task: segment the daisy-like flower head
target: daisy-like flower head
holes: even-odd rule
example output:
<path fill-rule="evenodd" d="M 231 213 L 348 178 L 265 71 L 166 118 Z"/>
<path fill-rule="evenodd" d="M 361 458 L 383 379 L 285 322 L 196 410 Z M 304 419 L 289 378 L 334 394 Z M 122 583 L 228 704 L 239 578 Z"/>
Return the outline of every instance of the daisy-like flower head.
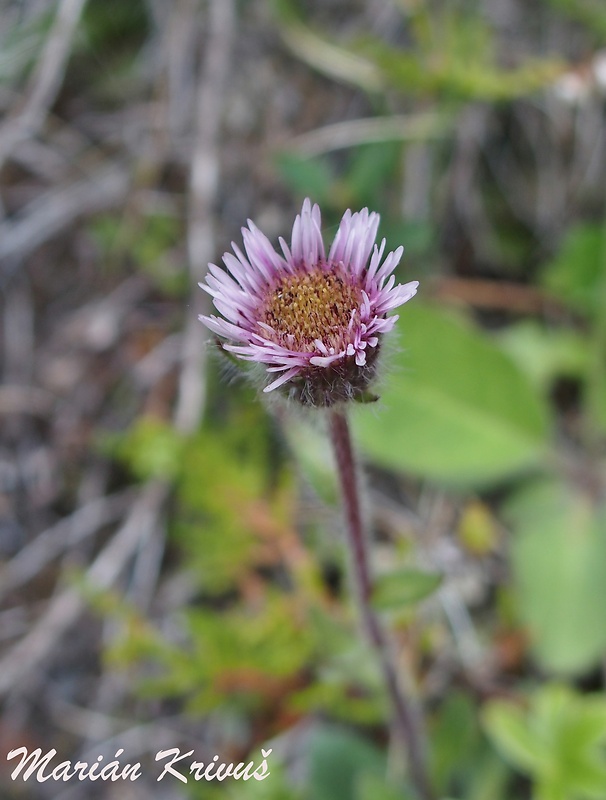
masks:
<path fill-rule="evenodd" d="M 277 253 L 265 235 L 249 219 L 248 228 L 242 228 L 245 254 L 232 242 L 233 252 L 222 257 L 228 272 L 211 263 L 205 283 L 199 285 L 212 296 L 216 308 L 222 316 L 200 316 L 201 320 L 211 331 L 226 340 L 221 346 L 239 358 L 262 365 L 273 378 L 262 390 L 270 393 L 282 386 L 282 392 L 306 405 L 329 406 L 347 400 L 364 398 L 375 373 L 382 336 L 392 329 L 398 317 L 386 314 L 413 297 L 418 287 L 417 281 L 396 285 L 393 273 L 402 256 L 402 247 L 384 257 L 385 242 L 375 245 L 380 215 L 365 208 L 357 213 L 345 212 L 327 256 L 322 238 L 320 208 L 306 199 L 294 223 L 290 246 L 280 237 L 281 254 Z"/>

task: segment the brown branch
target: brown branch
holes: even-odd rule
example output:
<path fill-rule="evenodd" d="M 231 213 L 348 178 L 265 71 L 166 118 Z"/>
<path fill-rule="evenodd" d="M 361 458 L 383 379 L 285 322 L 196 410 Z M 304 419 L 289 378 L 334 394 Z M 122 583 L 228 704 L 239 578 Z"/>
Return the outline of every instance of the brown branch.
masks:
<path fill-rule="evenodd" d="M 534 287 L 516 283 L 481 279 L 469 279 L 454 277 L 440 277 L 431 284 L 429 289 L 431 296 L 441 300 L 459 302 L 479 308 L 500 309 L 523 314 L 561 314 L 564 309 L 563 305 L 556 299 L 545 292 Z"/>

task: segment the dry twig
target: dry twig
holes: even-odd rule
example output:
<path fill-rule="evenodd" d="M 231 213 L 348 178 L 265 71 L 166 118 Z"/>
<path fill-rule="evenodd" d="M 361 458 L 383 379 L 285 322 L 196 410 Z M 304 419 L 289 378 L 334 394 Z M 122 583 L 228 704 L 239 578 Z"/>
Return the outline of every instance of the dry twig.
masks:
<path fill-rule="evenodd" d="M 69 587 L 58 594 L 30 631 L 0 662 L 0 695 L 15 691 L 22 686 L 40 666 L 43 661 L 82 612 L 87 602 L 83 593 L 78 587 Z M 136 550 L 152 533 L 157 523 L 158 510 L 164 502 L 168 494 L 168 486 L 165 482 L 153 481 L 145 486 L 124 523 L 96 558 L 86 573 L 85 582 L 94 590 L 104 590 L 112 585 L 132 558 Z"/>
<path fill-rule="evenodd" d="M 310 157 L 354 146 L 392 141 L 424 141 L 445 135 L 449 126 L 448 119 L 432 112 L 406 115 L 350 120 L 329 125 L 298 136 L 289 142 L 289 146 L 302 156 Z"/>
<path fill-rule="evenodd" d="M 62 84 L 67 62 L 71 53 L 72 43 L 86 0 L 61 0 L 51 29 L 31 79 L 25 102 L 17 115 L 8 119 L 0 130 L 0 169 L 17 144 L 25 139 L 36 137 L 41 128 Z"/>
<path fill-rule="evenodd" d="M 197 283 L 205 277 L 208 262 L 214 257 L 215 241 L 213 222 L 213 207 L 219 180 L 219 152 L 222 111 L 231 61 L 231 50 L 235 27 L 235 9 L 233 0 L 224 0 L 220 3 L 211 3 L 209 13 L 209 31 L 210 39 L 207 43 L 197 103 L 196 133 L 190 180 L 190 196 L 188 230 L 188 252 L 192 289 L 195 298 L 201 294 L 197 289 Z M 183 345 L 183 364 L 180 378 L 178 403 L 175 413 L 175 427 L 183 433 L 192 432 L 198 424 L 204 402 L 205 391 L 203 378 L 205 333 L 195 314 L 189 313 Z"/>
<path fill-rule="evenodd" d="M 22 259 L 30 255 L 40 246 L 71 226 L 79 218 L 116 206 L 126 197 L 130 184 L 129 170 L 122 165 L 118 164 L 101 170 L 90 179 L 45 192 L 25 207 L 13 221 L 6 221 L 0 224 L 0 259 Z"/>
<path fill-rule="evenodd" d="M 35 416 L 44 416 L 51 410 L 54 399 L 53 395 L 42 389 L 35 387 L 16 385 L 7 385 L 0 387 L 0 414 L 29 414 Z"/>
<path fill-rule="evenodd" d="M 133 490 L 127 490 L 111 496 L 98 498 L 80 508 L 40 534 L 0 570 L 0 597 L 26 583 L 34 577 L 48 564 L 69 547 L 73 547 L 95 533 L 105 525 L 113 522 L 124 514 L 133 497 Z"/>

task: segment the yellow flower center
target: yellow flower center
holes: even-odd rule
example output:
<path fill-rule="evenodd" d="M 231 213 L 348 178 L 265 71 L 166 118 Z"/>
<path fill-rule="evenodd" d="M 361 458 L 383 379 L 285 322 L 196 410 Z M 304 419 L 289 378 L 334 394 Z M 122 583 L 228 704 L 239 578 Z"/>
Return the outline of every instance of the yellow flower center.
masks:
<path fill-rule="evenodd" d="M 314 340 L 320 339 L 329 350 L 332 346 L 337 350 L 342 348 L 345 334 L 351 319 L 352 311 L 359 309 L 362 298 L 361 289 L 336 271 L 318 268 L 315 272 L 283 276 L 261 309 L 260 321 L 272 328 L 277 342 L 299 352 L 310 352 L 317 349 Z"/>

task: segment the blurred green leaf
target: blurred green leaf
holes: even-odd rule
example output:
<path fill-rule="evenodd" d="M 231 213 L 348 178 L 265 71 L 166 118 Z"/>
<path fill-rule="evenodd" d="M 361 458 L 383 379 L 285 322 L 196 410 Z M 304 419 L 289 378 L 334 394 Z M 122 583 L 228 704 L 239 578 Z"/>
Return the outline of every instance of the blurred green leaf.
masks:
<path fill-rule="evenodd" d="M 142 219 L 142 224 L 136 227 L 129 235 L 132 242 L 132 255 L 137 263 L 145 266 L 151 264 L 161 258 L 168 249 L 178 243 L 180 234 L 180 226 L 179 221 L 176 217 L 163 214 L 148 214 Z"/>
<path fill-rule="evenodd" d="M 547 0 L 550 5 L 566 14 L 571 18 L 585 25 L 590 29 L 594 31 L 604 40 L 606 40 L 606 10 L 603 3 L 598 0 Z"/>
<path fill-rule="evenodd" d="M 587 337 L 569 328 L 549 328 L 532 319 L 509 325 L 497 338 L 505 351 L 528 376 L 537 387 L 544 391 L 548 389 L 550 384 L 555 378 L 562 377 L 582 378 L 588 369 L 589 353 Z"/>
<path fill-rule="evenodd" d="M 89 225 L 89 231 L 99 247 L 103 249 L 105 255 L 119 244 L 124 235 L 123 233 L 124 221 L 116 215 L 107 214 L 105 215 L 100 215 L 92 220 Z"/>
<path fill-rule="evenodd" d="M 606 434 L 606 318 L 603 313 L 606 300 L 606 227 L 602 224 L 585 224 L 572 229 L 565 240 L 559 254 L 545 272 L 544 279 L 546 286 L 568 304 L 592 319 L 589 360 L 586 373 L 587 384 L 584 398 L 588 432 L 594 436 Z"/>
<path fill-rule="evenodd" d="M 185 549 L 188 567 L 194 571 L 206 594 L 220 594 L 228 590 L 251 562 L 258 537 L 255 533 L 255 511 L 263 502 L 268 526 L 279 524 L 283 505 L 290 502 L 290 494 L 286 485 L 281 490 L 282 474 L 274 476 L 273 492 L 268 489 L 270 480 L 264 444 L 267 434 L 261 406 L 250 404 L 233 417 L 234 423 L 228 430 L 204 430 L 189 439 L 181 460 L 182 472 L 177 488 L 179 504 L 175 518 L 174 531 L 179 542 Z"/>
<path fill-rule="evenodd" d="M 445 696 L 429 729 L 430 741 L 430 770 L 438 793 L 451 793 L 462 800 L 505 800 L 506 795 L 505 788 L 511 774 L 501 758 L 496 755 L 486 739 L 481 734 L 476 706 L 468 695 L 456 690 Z"/>
<path fill-rule="evenodd" d="M 407 258 L 426 256 L 434 250 L 440 238 L 432 220 L 415 220 L 405 221 L 401 219 L 385 217 L 381 221 L 381 233 L 387 239 L 388 250 L 395 250 L 399 245 L 404 244 Z"/>
<path fill-rule="evenodd" d="M 499 750 L 506 759 L 522 770 L 532 773 L 539 773 L 548 767 L 550 758 L 548 747 L 534 731 L 528 727 L 523 709 L 508 702 L 495 700 L 488 704 L 484 711 L 483 719 L 485 727 Z"/>
<path fill-rule="evenodd" d="M 378 577 L 373 590 L 372 603 L 377 610 L 394 610 L 420 601 L 432 594 L 439 586 L 442 580 L 442 576 L 438 574 L 425 572 L 414 569 L 401 569 Z"/>
<path fill-rule="evenodd" d="M 491 701 L 485 708 L 483 717 L 486 730 L 503 756 L 514 766 L 531 776 L 535 780 L 533 797 L 543 800 L 556 797 L 565 800 L 578 800 L 588 798 L 599 800 L 606 796 L 606 762 L 604 746 L 606 742 L 606 696 L 599 694 L 580 696 L 567 687 L 549 683 L 535 693 L 527 711 L 510 703 L 499 700 Z"/>
<path fill-rule="evenodd" d="M 519 616 L 528 629 L 533 650 L 541 665 L 556 672 L 576 674 L 584 672 L 598 662 L 606 647 L 606 626 L 603 621 L 606 604 L 606 582 L 603 577 L 606 560 L 606 517 L 603 510 L 597 509 L 589 498 L 574 492 L 571 488 L 554 481 L 526 487 L 512 498 L 504 511 L 515 532 L 511 547 L 512 566 L 518 594 Z"/>
<path fill-rule="evenodd" d="M 478 725 L 474 707 L 469 698 L 461 692 L 453 692 L 443 702 L 431 731 L 431 772 L 438 788 L 442 791 L 447 791 L 452 779 L 469 768 L 469 760 L 474 757 L 478 741 Z"/>
<path fill-rule="evenodd" d="M 359 736 L 344 729 L 334 727 L 324 726 L 314 732 L 309 749 L 309 780 L 307 797 L 311 800 L 361 800 L 356 792 L 356 786 L 363 776 L 370 773 L 379 776 L 385 775 L 385 759 L 382 753 Z"/>
<path fill-rule="evenodd" d="M 539 464 L 548 446 L 549 410 L 525 376 L 514 364 L 485 334 L 460 318 L 446 312 L 422 306 L 415 302 L 405 308 L 402 314 L 403 343 L 406 349 L 395 357 L 383 391 L 378 387 L 381 398 L 378 410 L 365 408 L 355 415 L 355 430 L 366 455 L 379 464 L 427 477 L 456 483 L 477 485 L 493 483 L 518 471 Z"/>
<path fill-rule="evenodd" d="M 367 36 L 358 44 L 354 51 L 376 65 L 385 83 L 407 93 L 436 94 L 444 99 L 502 101 L 522 97 L 548 85 L 561 70 L 561 65 L 546 59 L 531 59 L 514 69 L 502 69 L 497 63 L 493 32 L 482 15 L 471 14 L 448 5 L 429 8 L 428 4 L 418 4 L 413 12 L 414 20 L 411 26 L 416 42 L 407 49 L 391 47 L 381 40 Z"/>
<path fill-rule="evenodd" d="M 299 713 L 328 715 L 333 720 L 366 725 L 376 725 L 386 718 L 386 702 L 382 681 L 375 654 L 361 641 L 352 637 L 351 627 L 337 621 L 319 608 L 311 609 L 308 622 L 315 642 L 315 656 L 318 667 L 318 677 L 313 683 L 294 692 L 289 703 L 289 708 Z"/>
<path fill-rule="evenodd" d="M 350 165 L 345 178 L 345 183 L 351 197 L 351 205 L 357 207 L 368 206 L 376 208 L 383 197 L 386 182 L 397 173 L 402 147 L 401 143 L 395 142 L 383 142 L 379 144 L 369 144 L 360 146 L 352 150 Z"/>
<path fill-rule="evenodd" d="M 160 478 L 174 478 L 181 470 L 181 460 L 185 444 L 183 437 L 166 421 L 150 416 L 143 416 L 136 420 L 131 429 L 112 444 L 110 440 L 109 450 L 118 458 L 125 462 L 139 479 Z"/>
<path fill-rule="evenodd" d="M 469 787 L 468 792 L 465 796 L 465 800 L 505 800 L 510 797 L 507 787 L 510 782 L 510 772 L 506 764 L 491 750 L 482 758 L 477 757 L 470 772 L 468 783 Z"/>
<path fill-rule="evenodd" d="M 101 51 L 107 56 L 121 50 L 133 42 L 142 44 L 150 29 L 150 20 L 147 6 L 143 0 L 131 0 L 127 3 L 117 0 L 92 0 L 86 4 L 82 18 L 82 32 L 87 45 L 96 56 Z"/>
<path fill-rule="evenodd" d="M 312 715 L 323 714 L 335 721 L 341 721 L 345 723 L 363 725 L 379 725 L 383 723 L 385 716 L 385 710 L 382 703 L 378 702 L 376 696 L 353 690 L 354 684 L 345 682 L 333 674 L 320 680 L 301 690 L 294 693 L 289 704 L 289 709 L 298 714 Z"/>
<path fill-rule="evenodd" d="M 592 316 L 603 311 L 604 289 L 606 278 L 606 239 L 603 227 L 599 225 L 585 224 L 571 229 L 564 239 L 554 259 L 545 266 L 542 279 L 543 285 L 566 304 Z"/>
<path fill-rule="evenodd" d="M 134 263 L 137 268 L 147 273 L 157 286 L 165 293 L 171 295 L 180 295 L 189 285 L 186 272 L 178 257 L 178 246 L 181 232 L 178 218 L 170 215 L 154 213 L 133 217 L 120 217 L 113 214 L 102 215 L 91 222 L 89 228 L 92 235 L 103 252 L 104 263 L 111 265 L 117 258 L 119 262 L 126 258 Z"/>
<path fill-rule="evenodd" d="M 278 593 L 268 592 L 262 604 L 254 610 L 238 605 L 220 614 L 213 608 L 189 609 L 184 618 L 186 635 L 177 646 L 159 636 L 153 637 L 147 629 L 129 628 L 112 648 L 112 659 L 125 664 L 143 658 L 152 658 L 157 666 L 151 677 L 148 669 L 140 681 L 137 689 L 146 696 L 186 698 L 188 711 L 195 714 L 207 713 L 220 707 L 224 712 L 252 710 L 263 702 L 275 702 L 281 681 L 287 686 L 309 661 L 314 642 L 313 637 L 303 620 L 297 619 L 295 608 Z"/>
<path fill-rule="evenodd" d="M 284 182 L 295 192 L 302 196 L 308 196 L 313 198 L 314 202 L 325 203 L 331 195 L 334 176 L 325 160 L 302 157 L 294 153 L 282 153 L 274 160 Z"/>

